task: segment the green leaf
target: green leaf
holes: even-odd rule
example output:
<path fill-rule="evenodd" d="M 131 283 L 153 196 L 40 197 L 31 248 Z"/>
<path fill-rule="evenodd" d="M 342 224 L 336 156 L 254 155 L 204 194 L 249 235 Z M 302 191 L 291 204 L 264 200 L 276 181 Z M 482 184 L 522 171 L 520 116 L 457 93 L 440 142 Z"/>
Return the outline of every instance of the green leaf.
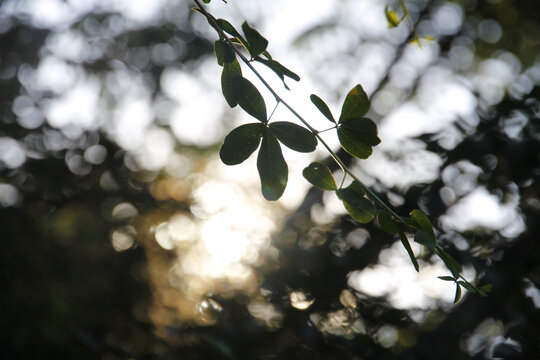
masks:
<path fill-rule="evenodd" d="M 455 295 L 454 302 L 455 303 L 459 302 L 460 299 L 462 294 L 461 287 L 457 282 L 456 284 L 456 291 Z"/>
<path fill-rule="evenodd" d="M 429 234 L 422 230 L 420 230 L 416 232 L 414 239 L 414 241 L 420 244 L 430 248 L 434 250 L 436 249 L 436 243 L 434 238 L 429 235 Z"/>
<path fill-rule="evenodd" d="M 232 63 L 223 63 L 223 68 L 221 78 L 222 92 L 227 102 L 231 108 L 234 108 L 238 103 L 239 94 L 236 82 L 237 79 L 242 78 L 242 74 L 241 69 L 239 62 L 235 59 Z"/>
<path fill-rule="evenodd" d="M 413 210 L 410 214 L 412 219 L 419 225 L 422 230 L 426 232 L 435 239 L 435 234 L 431 223 L 428 217 L 420 210 L 416 209 L 417 210 Z"/>
<path fill-rule="evenodd" d="M 300 152 L 310 152 L 314 151 L 317 145 L 317 140 L 314 134 L 305 128 L 290 122 L 285 122 L 274 122 L 269 125 L 270 128 L 279 141 L 291 149 Z"/>
<path fill-rule="evenodd" d="M 354 88 L 350 90 L 343 104 L 341 113 L 339 123 L 344 123 L 352 119 L 363 117 L 368 111 L 370 106 L 370 102 L 368 98 L 361 85 L 357 84 Z"/>
<path fill-rule="evenodd" d="M 478 289 L 473 285 L 467 282 L 461 280 L 456 283 L 458 283 L 464 287 L 469 291 L 473 293 L 478 293 Z"/>
<path fill-rule="evenodd" d="M 236 38 L 243 46 L 247 48 L 247 42 L 239 32 L 235 29 L 233 25 L 228 22 L 227 20 L 221 19 L 217 19 L 216 22 L 218 25 L 222 30 Z"/>
<path fill-rule="evenodd" d="M 447 253 L 440 247 L 437 247 L 435 250 L 437 254 L 445 264 L 447 268 L 451 271 L 452 275 L 457 278 L 461 272 L 462 268 L 460 264 L 455 260 Z"/>
<path fill-rule="evenodd" d="M 263 53 L 262 51 L 262 55 L 266 57 L 268 60 L 272 60 L 272 57 L 268 51 L 264 51 Z"/>
<path fill-rule="evenodd" d="M 396 12 L 392 10 L 390 10 L 389 6 L 386 6 L 385 9 L 385 15 L 390 29 L 398 26 L 400 22 L 400 20 Z"/>
<path fill-rule="evenodd" d="M 361 194 L 349 188 L 345 188 L 336 190 L 336 194 L 342 201 L 347 212 L 357 221 L 361 223 L 368 223 L 375 217 L 376 211 L 376 207 L 371 201 L 367 199 Z"/>
<path fill-rule="evenodd" d="M 262 136 L 265 130 L 265 125 L 258 123 L 251 123 L 249 124 L 242 125 L 232 130 L 225 138 L 219 153 L 221 160 L 227 165 L 234 165 L 239 164 L 246 160 L 258 147 Z"/>
<path fill-rule="evenodd" d="M 264 52 L 268 45 L 268 40 L 263 37 L 258 31 L 250 27 L 246 21 L 242 25 L 243 32 L 246 37 L 248 42 L 247 46 L 250 53 L 252 57 L 254 57 Z"/>
<path fill-rule="evenodd" d="M 315 186 L 323 190 L 336 190 L 337 186 L 330 170 L 325 164 L 314 162 L 304 169 L 302 173 L 305 179 Z"/>
<path fill-rule="evenodd" d="M 261 187 L 263 195 L 267 200 L 276 200 L 280 198 L 286 188 L 288 177 L 288 167 L 283 157 L 279 143 L 274 135 L 266 129 L 259 152 L 257 162 L 257 166 L 261 182 Z"/>
<path fill-rule="evenodd" d="M 399 230 L 399 227 L 388 212 L 384 210 L 380 210 L 378 214 L 378 222 L 382 229 L 388 233 L 392 235 L 398 234 Z"/>
<path fill-rule="evenodd" d="M 405 248 L 414 267 L 417 272 L 419 271 L 419 265 L 417 261 L 413 251 L 408 240 L 403 231 L 399 230 L 399 236 L 402 244 Z"/>
<path fill-rule="evenodd" d="M 480 295 L 485 296 L 487 296 L 487 293 L 491 292 L 493 285 L 491 284 L 487 284 L 482 286 L 479 288 Z"/>
<path fill-rule="evenodd" d="M 338 129 L 338 137 L 342 146 L 347 152 L 356 157 L 363 159 L 368 158 L 372 153 L 372 147 L 380 143 L 380 140 L 377 135 L 377 129 L 376 125 L 372 120 L 365 118 L 358 118 L 350 120 L 343 124 L 342 123 Z"/>
<path fill-rule="evenodd" d="M 450 281 L 455 282 L 456 279 L 454 277 L 448 276 L 438 276 L 439 279 L 446 281 Z"/>
<path fill-rule="evenodd" d="M 283 81 L 284 86 L 289 89 L 285 82 L 285 76 L 286 76 L 296 81 L 300 81 L 300 77 L 295 73 L 288 69 L 278 62 L 274 60 L 270 59 L 269 60 L 263 59 L 259 57 L 256 57 L 255 60 L 263 64 L 269 68 L 277 74 L 279 78 Z"/>
<path fill-rule="evenodd" d="M 235 59 L 235 53 L 233 49 L 226 43 L 222 40 L 217 40 L 219 41 L 215 41 L 214 48 L 215 56 L 216 54 L 217 61 L 220 66 L 223 66 L 223 63 L 232 63 Z"/>
<path fill-rule="evenodd" d="M 235 83 L 238 95 L 237 101 L 241 108 L 249 114 L 264 123 L 267 123 L 267 115 L 265 102 L 262 96 L 255 86 L 248 80 L 242 77 L 235 78 Z"/>
<path fill-rule="evenodd" d="M 329 120 L 334 123 L 336 123 L 336 122 L 328 106 L 327 105 L 321 98 L 314 94 L 313 93 L 310 97 L 310 98 L 312 102 L 325 117 Z"/>
<path fill-rule="evenodd" d="M 420 226 L 411 218 L 405 216 L 401 216 L 401 220 L 402 219 L 412 228 L 419 230 L 420 228 Z"/>

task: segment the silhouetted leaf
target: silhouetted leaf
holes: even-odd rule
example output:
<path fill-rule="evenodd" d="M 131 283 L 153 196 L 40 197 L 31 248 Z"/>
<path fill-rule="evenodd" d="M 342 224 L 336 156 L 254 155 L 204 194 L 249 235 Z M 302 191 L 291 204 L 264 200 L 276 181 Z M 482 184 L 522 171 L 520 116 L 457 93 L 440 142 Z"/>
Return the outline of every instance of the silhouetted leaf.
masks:
<path fill-rule="evenodd" d="M 321 98 L 314 94 L 313 93 L 310 97 L 310 98 L 312 102 L 325 117 L 329 120 L 334 123 L 336 123 L 336 122 L 328 106 L 327 105 Z"/>
<path fill-rule="evenodd" d="M 451 271 L 453 276 L 457 278 L 461 272 L 462 268 L 460 264 L 455 260 L 447 253 L 440 247 L 437 247 L 436 250 L 437 255 L 441 258 L 445 264 L 447 268 Z"/>
<path fill-rule="evenodd" d="M 217 19 L 216 22 L 221 29 L 234 37 L 242 44 L 247 48 L 247 42 L 239 32 L 235 29 L 233 25 L 228 22 L 227 20 L 221 19 Z"/>
<path fill-rule="evenodd" d="M 227 102 L 232 109 L 238 104 L 238 99 L 240 94 L 237 87 L 236 80 L 242 78 L 241 75 L 242 75 L 241 68 L 239 63 L 236 59 L 230 63 L 223 63 L 223 67 L 221 79 L 222 88 L 222 92 Z"/>
<path fill-rule="evenodd" d="M 455 295 L 454 302 L 455 303 L 459 302 L 460 299 L 462 294 L 461 287 L 457 282 L 456 284 L 456 291 Z"/>
<path fill-rule="evenodd" d="M 434 250 L 436 249 L 436 243 L 434 238 L 429 235 L 429 234 L 422 230 L 420 230 L 416 232 L 414 239 L 414 241 L 420 244 L 430 248 Z"/>
<path fill-rule="evenodd" d="M 388 233 L 393 235 L 398 234 L 399 231 L 399 227 L 388 212 L 384 210 L 380 210 L 378 214 L 378 222 L 382 229 Z"/>
<path fill-rule="evenodd" d="M 215 41 L 214 47 L 214 51 L 217 59 L 218 64 L 223 67 L 223 63 L 232 63 L 235 59 L 235 53 L 233 49 L 226 43 L 222 40 L 217 40 L 219 41 Z"/>
<path fill-rule="evenodd" d="M 203 0 L 203 3 L 208 4 L 212 1 L 210 0 Z"/>
<path fill-rule="evenodd" d="M 296 81 L 300 81 L 300 77 L 295 73 L 291 71 L 278 62 L 274 60 L 268 59 L 270 60 L 263 59 L 259 57 L 256 57 L 255 60 L 265 65 L 275 72 L 283 82 L 284 86 L 288 89 L 289 89 L 285 82 L 285 78 L 284 77 L 286 76 Z"/>
<path fill-rule="evenodd" d="M 467 282 L 461 280 L 456 282 L 458 283 L 469 291 L 473 293 L 478 293 L 478 289 L 473 285 Z"/>
<path fill-rule="evenodd" d="M 376 125 L 372 120 L 365 118 L 358 118 L 356 119 L 352 119 L 343 124 L 338 127 L 338 137 L 342 146 L 347 152 L 356 157 L 363 159 L 368 158 L 372 153 L 372 147 L 380 143 L 380 140 L 377 135 L 377 129 Z"/>
<path fill-rule="evenodd" d="M 456 279 L 450 276 L 438 276 L 439 279 L 446 281 L 450 281 L 455 282 Z"/>
<path fill-rule="evenodd" d="M 399 234 L 400 240 L 402 244 L 405 248 L 414 267 L 417 272 L 419 271 L 419 265 L 417 261 L 413 251 L 407 238 L 403 231 L 399 230 Z"/>
<path fill-rule="evenodd" d="M 339 123 L 344 123 L 352 119 L 360 118 L 364 116 L 368 111 L 370 106 L 370 102 L 368 98 L 361 85 L 356 85 L 348 94 L 343 104 L 341 114 L 339 119 Z"/>
<path fill-rule="evenodd" d="M 411 211 L 410 215 L 413 220 L 419 225 L 422 230 L 426 232 L 435 239 L 435 234 L 431 223 L 428 217 L 420 210 L 416 209 L 416 210 Z"/>
<path fill-rule="evenodd" d="M 257 166 L 261 182 L 261 187 L 263 195 L 267 200 L 276 200 L 280 198 L 286 188 L 288 177 L 288 167 L 283 157 L 281 149 L 276 137 L 267 129 L 266 129 L 259 152 L 257 162 Z"/>
<path fill-rule="evenodd" d="M 237 102 L 240 107 L 249 114 L 264 123 L 268 122 L 267 121 L 267 115 L 265 102 L 262 96 L 255 86 L 248 80 L 242 77 L 235 78 L 236 91 L 238 95 Z"/>
<path fill-rule="evenodd" d="M 249 124 L 242 125 L 232 130 L 225 138 L 219 153 L 221 160 L 228 165 L 234 165 L 239 164 L 246 160 L 258 147 L 262 136 L 265 130 L 265 125 L 258 123 L 251 123 Z"/>
<path fill-rule="evenodd" d="M 302 173 L 305 179 L 315 186 L 323 190 L 336 190 L 337 186 L 333 177 L 332 173 L 326 165 L 320 163 L 314 162 L 304 169 Z"/>
<path fill-rule="evenodd" d="M 314 151 L 317 145 L 317 140 L 314 134 L 305 128 L 290 122 L 272 122 L 269 126 L 280 142 L 291 149 L 300 152 L 310 152 Z"/>
<path fill-rule="evenodd" d="M 247 22 L 242 23 L 242 27 L 245 37 L 246 35 L 248 49 L 252 57 L 254 57 L 260 54 L 265 51 L 268 45 L 268 40 L 263 37 L 258 31 L 250 27 Z"/>

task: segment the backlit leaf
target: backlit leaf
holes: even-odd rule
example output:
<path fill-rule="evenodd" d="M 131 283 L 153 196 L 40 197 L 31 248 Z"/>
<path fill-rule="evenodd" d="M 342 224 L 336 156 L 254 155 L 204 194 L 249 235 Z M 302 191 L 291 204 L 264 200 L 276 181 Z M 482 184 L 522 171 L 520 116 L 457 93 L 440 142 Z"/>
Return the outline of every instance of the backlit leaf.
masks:
<path fill-rule="evenodd" d="M 436 243 L 434 238 L 429 235 L 429 234 L 422 230 L 420 230 L 416 232 L 414 239 L 414 241 L 420 244 L 430 248 L 434 250 L 436 249 Z"/>
<path fill-rule="evenodd" d="M 399 231 L 399 227 L 388 212 L 384 210 L 380 210 L 378 214 L 378 222 L 382 229 L 388 233 L 393 235 L 398 234 Z"/>
<path fill-rule="evenodd" d="M 265 125 L 258 123 L 251 123 L 249 124 L 242 125 L 232 130 L 225 138 L 219 153 L 221 160 L 228 165 L 234 165 L 239 164 L 246 160 L 258 147 L 262 136 L 265 130 Z"/>
<path fill-rule="evenodd" d="M 248 45 L 248 49 L 252 57 L 254 57 L 262 53 L 266 50 L 268 44 L 268 40 L 263 37 L 258 31 L 252 28 L 245 21 L 242 25 L 243 32 L 247 39 Z"/>
<path fill-rule="evenodd" d="M 361 223 L 367 223 L 371 221 L 375 216 L 376 212 L 376 207 L 371 201 L 367 199 L 361 194 L 357 192 L 350 188 L 345 188 L 336 190 L 336 194 L 342 201 L 347 212 L 357 221 Z"/>
<path fill-rule="evenodd" d="M 461 287 L 460 285 L 456 283 L 456 291 L 455 295 L 454 302 L 455 303 L 459 302 L 460 299 L 462 294 Z"/>
<path fill-rule="evenodd" d="M 221 29 L 234 37 L 242 44 L 247 48 L 247 42 L 239 32 L 235 29 L 233 25 L 228 22 L 227 20 L 221 19 L 217 19 L 216 22 Z"/>
<path fill-rule="evenodd" d="M 436 247 L 436 252 L 437 254 L 445 264 L 447 268 L 451 271 L 452 275 L 457 278 L 461 272 L 462 270 L 462 266 L 440 247 Z"/>
<path fill-rule="evenodd" d="M 296 81 L 300 81 L 300 77 L 295 73 L 288 69 L 278 62 L 274 60 L 270 59 L 267 60 L 260 57 L 256 57 L 255 60 L 265 65 L 277 74 L 279 78 L 283 81 L 284 86 L 289 89 L 285 82 L 285 76 L 286 76 Z"/>
<path fill-rule="evenodd" d="M 288 167 L 283 157 L 281 149 L 276 137 L 267 129 L 266 129 L 259 152 L 257 160 L 257 166 L 261 182 L 261 187 L 263 195 L 267 200 L 276 200 L 281 197 L 286 187 L 288 178 Z"/>
<path fill-rule="evenodd" d="M 402 244 L 405 248 L 414 267 L 417 272 L 419 271 L 419 265 L 417 261 L 413 251 L 407 238 L 403 231 L 399 230 L 399 236 Z"/>
<path fill-rule="evenodd" d="M 325 117 L 329 120 L 334 123 L 336 123 L 336 122 L 328 106 L 327 105 L 321 98 L 314 94 L 313 93 L 310 97 L 310 98 L 312 102 Z"/>
<path fill-rule="evenodd" d="M 343 123 L 348 121 L 352 119 L 359 118 L 363 117 L 368 111 L 370 106 L 370 102 L 368 98 L 361 85 L 358 84 L 349 92 L 343 104 L 341 114 L 339 119 L 339 123 Z"/>
<path fill-rule="evenodd" d="M 375 124 L 372 120 L 365 118 L 357 118 L 348 121 L 338 127 L 338 137 L 342 146 L 347 152 L 356 157 L 363 159 L 368 158 L 372 153 L 372 147 L 380 143 L 380 140 L 377 135 L 377 128 Z"/>
<path fill-rule="evenodd" d="M 420 210 L 416 209 L 416 210 L 411 211 L 410 215 L 413 220 L 419 225 L 422 230 L 426 232 L 430 235 L 435 239 L 435 234 L 431 223 L 428 217 Z"/>
<path fill-rule="evenodd" d="M 248 80 L 242 77 L 240 77 L 235 79 L 235 84 L 238 95 L 237 102 L 240 107 L 249 114 L 264 123 L 268 122 L 267 121 L 267 115 L 265 102 L 262 96 L 256 87 Z"/>
<path fill-rule="evenodd" d="M 272 122 L 269 126 L 272 131 L 281 143 L 293 150 L 300 152 L 309 152 L 314 151 L 317 145 L 317 139 L 313 133 L 305 128 L 296 124 L 289 122 Z"/>
<path fill-rule="evenodd" d="M 390 28 L 396 27 L 399 25 L 400 21 L 400 20 L 396 12 L 392 10 L 390 10 L 389 6 L 386 6 L 385 9 L 385 14 L 388 24 Z"/>
<path fill-rule="evenodd" d="M 337 186 L 333 177 L 332 173 L 326 165 L 320 163 L 314 162 L 304 169 L 302 173 L 304 177 L 312 184 L 317 187 L 323 190 L 336 190 Z"/>
<path fill-rule="evenodd" d="M 221 78 L 222 92 L 227 102 L 231 108 L 234 108 L 238 103 L 239 94 L 236 82 L 237 79 L 242 78 L 242 74 L 241 69 L 239 62 L 235 59 L 232 63 L 223 63 L 223 68 Z"/>
<path fill-rule="evenodd" d="M 450 276 L 438 276 L 439 279 L 446 281 L 450 281 L 455 282 L 456 279 Z"/>

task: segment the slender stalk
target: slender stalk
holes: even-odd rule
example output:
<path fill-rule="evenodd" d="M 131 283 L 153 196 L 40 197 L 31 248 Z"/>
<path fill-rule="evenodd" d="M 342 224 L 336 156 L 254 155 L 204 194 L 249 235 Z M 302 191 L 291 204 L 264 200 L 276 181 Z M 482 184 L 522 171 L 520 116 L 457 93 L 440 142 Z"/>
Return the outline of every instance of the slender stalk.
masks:
<path fill-rule="evenodd" d="M 221 27 L 217 23 L 214 17 L 209 13 L 206 10 L 199 0 L 193 0 L 198 7 L 200 11 L 208 20 L 221 36 L 257 77 L 267 89 L 274 97 L 278 103 L 281 103 L 299 120 L 313 133 L 321 144 L 326 148 L 330 155 L 343 171 L 352 177 L 363 189 L 370 198 L 390 213 L 402 223 L 407 226 L 409 225 L 392 209 L 359 179 L 341 159 L 336 153 L 324 140 L 319 134 L 319 132 L 314 128 L 293 108 L 272 88 L 241 51 L 237 49 Z"/>

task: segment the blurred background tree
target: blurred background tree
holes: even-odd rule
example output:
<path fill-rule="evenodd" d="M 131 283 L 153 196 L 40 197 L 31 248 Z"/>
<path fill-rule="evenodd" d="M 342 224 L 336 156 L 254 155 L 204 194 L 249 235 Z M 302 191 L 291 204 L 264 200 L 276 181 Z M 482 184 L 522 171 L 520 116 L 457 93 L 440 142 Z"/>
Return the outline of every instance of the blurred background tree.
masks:
<path fill-rule="evenodd" d="M 290 152 L 291 182 L 280 203 L 265 203 L 260 196 L 254 162 L 228 169 L 218 161 L 217 152 L 225 132 L 247 119 L 239 112 L 227 109 L 219 90 L 219 69 L 211 54 L 215 35 L 189 1 L 133 2 L 31 0 L 0 3 L 0 198 L 2 359 L 46 358 L 319 359 L 365 358 L 446 359 L 537 358 L 539 353 L 540 251 L 538 241 L 540 150 L 540 46 L 539 3 L 503 0 L 407 1 L 417 35 L 434 38 L 410 45 L 411 30 L 405 22 L 389 30 L 384 15 L 385 2 L 348 0 L 315 6 L 312 2 L 233 3 L 211 2 L 210 11 L 239 25 L 245 18 L 270 40 L 270 52 L 303 78 L 287 95 L 305 116 L 320 117 L 308 100 L 310 92 L 320 94 L 335 108 L 351 85 L 361 83 L 373 99 L 370 116 L 378 122 L 382 143 L 368 161 L 351 164 L 363 179 L 403 214 L 419 206 L 439 228 L 444 248 L 461 261 L 470 277 L 495 285 L 489 298 L 470 296 L 452 306 L 452 284 L 435 279 L 445 271 L 430 254 L 417 251 L 422 271 L 416 275 L 398 241 L 373 224 L 362 227 L 336 206 L 336 199 L 308 186 L 298 175 L 311 158 L 326 162 L 324 152 L 296 158 Z M 279 107 L 274 116 L 287 119 L 285 111 Z M 399 13 L 399 4 L 388 2 Z"/>

